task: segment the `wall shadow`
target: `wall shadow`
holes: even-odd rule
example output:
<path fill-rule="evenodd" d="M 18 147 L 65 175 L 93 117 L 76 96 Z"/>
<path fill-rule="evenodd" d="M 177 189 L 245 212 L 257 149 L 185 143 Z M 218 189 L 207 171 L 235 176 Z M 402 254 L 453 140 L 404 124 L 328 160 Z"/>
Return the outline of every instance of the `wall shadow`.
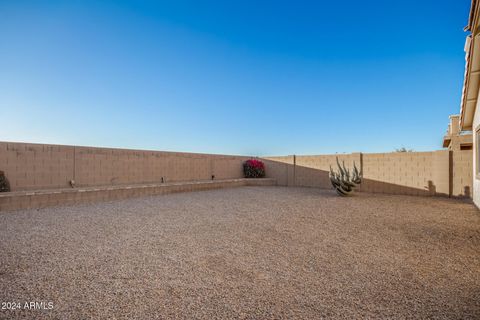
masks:
<path fill-rule="evenodd" d="M 283 186 L 288 186 L 309 187 L 333 190 L 329 177 L 329 171 L 325 170 L 319 169 L 267 159 L 261 158 L 265 163 L 266 167 L 266 177 L 277 179 L 277 184 Z M 451 196 L 448 194 L 437 192 L 437 189 L 433 181 L 429 180 L 427 184 L 423 188 L 419 188 L 392 183 L 367 178 L 363 177 L 361 185 L 355 190 L 361 192 L 400 195 L 431 196 Z"/>

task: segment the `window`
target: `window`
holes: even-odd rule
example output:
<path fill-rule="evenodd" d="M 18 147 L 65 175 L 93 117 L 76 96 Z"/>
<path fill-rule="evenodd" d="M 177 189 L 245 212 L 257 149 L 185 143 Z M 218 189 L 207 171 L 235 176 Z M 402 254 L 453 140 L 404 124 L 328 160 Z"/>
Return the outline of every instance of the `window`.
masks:
<path fill-rule="evenodd" d="M 460 146 L 460 150 L 472 150 L 472 145 L 470 144 L 461 144 Z"/>

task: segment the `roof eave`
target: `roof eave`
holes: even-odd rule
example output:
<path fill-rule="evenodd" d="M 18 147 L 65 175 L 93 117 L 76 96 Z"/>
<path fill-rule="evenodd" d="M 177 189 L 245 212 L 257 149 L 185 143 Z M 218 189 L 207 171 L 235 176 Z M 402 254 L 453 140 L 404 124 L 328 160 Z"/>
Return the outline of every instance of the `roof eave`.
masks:
<path fill-rule="evenodd" d="M 479 66 L 475 59 L 480 59 L 480 39 L 478 36 L 478 25 L 479 13 L 478 0 L 472 0 L 472 4 L 470 12 L 468 25 L 465 29 L 472 32 L 469 36 L 468 35 L 465 47 L 466 55 L 466 61 L 464 81 L 462 92 L 460 119 L 460 130 L 472 130 L 473 120 L 477 103 L 480 80 L 480 73 Z"/>

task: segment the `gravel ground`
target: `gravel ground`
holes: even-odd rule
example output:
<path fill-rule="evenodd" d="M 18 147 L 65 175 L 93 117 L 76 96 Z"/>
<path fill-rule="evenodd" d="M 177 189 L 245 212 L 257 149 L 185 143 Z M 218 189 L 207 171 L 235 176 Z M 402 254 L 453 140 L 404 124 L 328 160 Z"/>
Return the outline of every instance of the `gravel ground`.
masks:
<path fill-rule="evenodd" d="M 362 194 L 340 199 L 333 191 L 302 188 L 263 187 L 238 188 L 169 195 L 95 204 L 0 213 L 0 302 L 20 302 L 22 310 L 0 310 L 0 318 L 123 319 L 271 319 L 366 318 L 480 318 L 480 213 L 471 203 L 451 199 Z M 23 303 L 31 301 L 53 303 L 53 309 L 28 311 Z"/>

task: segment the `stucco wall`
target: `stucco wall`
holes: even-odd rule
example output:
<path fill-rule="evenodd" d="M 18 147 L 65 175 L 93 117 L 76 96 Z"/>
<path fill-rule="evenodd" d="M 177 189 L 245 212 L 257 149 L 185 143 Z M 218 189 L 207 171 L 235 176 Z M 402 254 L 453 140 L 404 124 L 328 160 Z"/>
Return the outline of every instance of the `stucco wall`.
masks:
<path fill-rule="evenodd" d="M 476 130 L 480 125 L 480 101 L 478 98 L 472 126 L 473 130 L 473 146 L 472 165 L 473 171 L 472 169 L 473 181 L 473 200 L 477 207 L 480 207 L 480 181 L 476 176 L 476 160 L 475 162 L 476 149 L 479 147 L 476 142 L 475 132 Z M 480 97 L 480 90 L 479 92 L 479 99 Z"/>
<path fill-rule="evenodd" d="M 132 184 L 161 182 L 162 178 L 167 182 L 202 180 L 211 180 L 213 174 L 216 179 L 234 179 L 243 177 L 242 163 L 249 157 L 184 153 L 85 147 L 36 144 L 0 142 L 0 170 L 4 171 L 11 185 L 12 191 L 69 187 L 69 180 L 75 180 L 77 186 L 86 186 Z"/>

